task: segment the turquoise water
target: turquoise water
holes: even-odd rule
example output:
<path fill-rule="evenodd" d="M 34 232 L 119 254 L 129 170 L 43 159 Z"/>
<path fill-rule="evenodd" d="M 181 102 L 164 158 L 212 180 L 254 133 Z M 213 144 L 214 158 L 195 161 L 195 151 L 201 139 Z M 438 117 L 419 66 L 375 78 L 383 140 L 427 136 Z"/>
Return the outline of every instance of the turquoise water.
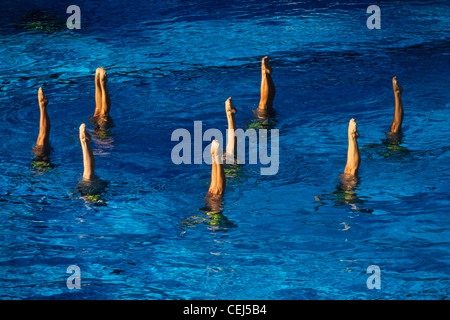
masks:
<path fill-rule="evenodd" d="M 264 1 L 135 1 L 120 5 L 113 1 L 78 1 L 82 14 L 80 31 L 65 28 L 67 1 L 48 1 L 39 3 L 6 1 L 2 6 L 0 30 L 1 171 L 0 176 L 0 299 L 449 299 L 449 157 L 449 35 L 450 7 L 445 1 L 422 2 L 414 1 L 380 2 L 381 30 L 369 30 L 366 25 L 368 2 Z M 223 102 L 231 95 L 237 110 L 237 126 L 244 129 L 255 121 L 252 111 L 259 103 L 260 61 L 265 54 L 270 56 L 277 93 L 273 104 L 277 113 L 272 126 L 280 131 L 280 168 L 275 176 L 260 176 L 260 165 L 242 165 L 227 172 L 227 185 L 221 214 L 206 214 L 204 198 L 209 186 L 210 165 L 173 165 L 171 133 L 179 127 L 193 131 L 194 121 L 203 121 L 203 128 L 227 129 Z M 109 183 L 99 199 L 86 199 L 75 193 L 83 168 L 77 127 L 84 122 L 92 134 L 97 176 Z M 88 120 L 94 110 L 94 72 L 99 65 L 107 69 L 114 124 L 107 137 L 98 138 Z M 53 169 L 43 170 L 33 166 L 31 150 L 38 136 L 39 112 L 36 90 L 42 85 L 49 100 Z M 354 191 L 338 192 L 338 178 L 345 166 L 347 147 L 347 127 L 349 118 L 357 119 L 362 159 L 359 182 Z M 391 80 L 395 74 L 404 89 L 405 116 L 401 149 L 383 143 L 392 120 L 394 103 Z M 366 269 L 372 264 L 381 268 L 381 289 L 368 290 Z M 79 265 L 81 272 L 81 290 L 66 288 L 69 265 Z"/>

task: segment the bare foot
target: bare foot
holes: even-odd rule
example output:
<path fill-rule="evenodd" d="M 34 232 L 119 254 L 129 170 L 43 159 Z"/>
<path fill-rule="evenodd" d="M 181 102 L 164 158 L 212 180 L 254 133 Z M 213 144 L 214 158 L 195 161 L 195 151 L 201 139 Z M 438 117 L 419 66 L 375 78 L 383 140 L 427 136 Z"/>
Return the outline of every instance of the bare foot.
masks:
<path fill-rule="evenodd" d="M 392 80 L 393 86 L 394 94 L 399 95 L 401 95 L 403 91 L 403 88 L 399 85 L 397 80 L 395 75 Z"/>
<path fill-rule="evenodd" d="M 262 60 L 262 66 L 261 68 L 263 73 L 271 74 L 272 72 L 272 68 L 270 64 L 268 56 L 264 56 Z"/>
<path fill-rule="evenodd" d="M 40 87 L 38 91 L 38 98 L 39 106 L 42 107 L 46 107 L 48 105 L 48 101 L 44 94 L 42 87 Z"/>
<path fill-rule="evenodd" d="M 225 104 L 226 113 L 229 114 L 236 114 L 237 110 L 234 106 L 232 102 L 232 100 L 230 96 L 226 101 Z"/>
<path fill-rule="evenodd" d="M 356 121 L 352 118 L 349 122 L 348 131 L 348 135 L 352 137 L 358 138 L 359 136 L 359 132 L 357 130 L 357 126 Z"/>
<path fill-rule="evenodd" d="M 84 123 L 80 125 L 79 130 L 79 134 L 80 140 L 82 143 L 86 143 L 90 141 L 91 140 L 91 136 L 90 135 L 86 130 L 86 126 Z"/>
<path fill-rule="evenodd" d="M 104 68 L 100 67 L 101 68 L 97 68 L 96 73 L 97 76 L 97 72 L 98 70 L 98 75 L 100 83 L 105 84 L 107 83 L 107 77 L 106 70 Z"/>

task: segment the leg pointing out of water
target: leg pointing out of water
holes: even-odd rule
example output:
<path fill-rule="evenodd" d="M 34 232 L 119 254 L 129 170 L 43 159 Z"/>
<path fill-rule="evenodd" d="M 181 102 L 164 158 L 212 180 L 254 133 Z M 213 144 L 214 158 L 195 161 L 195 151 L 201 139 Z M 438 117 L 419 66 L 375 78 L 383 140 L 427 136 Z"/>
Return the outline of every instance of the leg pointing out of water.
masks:
<path fill-rule="evenodd" d="M 266 55 L 262 60 L 261 67 L 261 81 L 260 96 L 260 100 L 259 105 L 256 111 L 257 111 L 258 115 L 263 118 L 267 118 L 268 114 L 272 111 L 274 97 L 276 92 L 274 83 L 271 76 L 273 70 L 270 64 L 269 59 Z"/>
<path fill-rule="evenodd" d="M 50 144 L 49 140 L 50 132 L 50 120 L 47 111 L 48 100 L 45 96 L 42 88 L 39 88 L 38 93 L 38 101 L 40 109 L 40 115 L 39 134 L 35 145 L 32 150 L 35 156 L 32 163 L 33 167 L 39 171 L 45 171 L 53 167 L 50 163 L 49 155 L 50 153 Z"/>
<path fill-rule="evenodd" d="M 104 68 L 97 68 L 95 75 L 95 98 L 96 106 L 94 114 L 92 119 L 100 125 L 110 120 L 109 114 L 111 106 L 111 102 L 108 89 L 107 88 L 107 76 L 106 72 Z"/>
<path fill-rule="evenodd" d="M 396 134 L 401 132 L 404 113 L 402 99 L 402 95 L 403 89 L 398 83 L 396 77 L 393 77 L 392 82 L 393 86 L 393 90 L 395 99 L 395 103 L 394 118 L 391 125 L 391 129 L 390 133 L 394 133 Z"/>
<path fill-rule="evenodd" d="M 270 64 L 269 58 L 266 56 L 262 59 L 261 70 L 262 75 L 261 82 L 261 96 L 259 106 L 258 108 L 262 111 L 268 111 L 272 108 L 273 104 L 273 100 L 275 96 L 275 87 L 271 75 L 273 70 Z"/>
<path fill-rule="evenodd" d="M 100 74 L 100 68 L 97 68 L 95 74 L 95 101 L 96 105 L 95 110 L 93 117 L 96 118 L 101 116 L 103 110 L 102 103 L 102 92 L 100 82 L 100 77 L 99 72 Z"/>
<path fill-rule="evenodd" d="M 224 170 L 222 162 L 222 158 L 223 156 L 221 151 L 219 142 L 217 140 L 213 140 L 211 144 L 212 167 L 211 176 L 211 182 L 209 190 L 207 196 L 217 196 L 221 197 L 225 191 L 226 182 Z"/>
<path fill-rule="evenodd" d="M 359 135 L 357 128 L 356 120 L 352 119 L 349 121 L 348 132 L 348 146 L 347 163 L 345 168 L 344 173 L 356 176 L 358 172 L 361 160 L 357 139 Z"/>
<path fill-rule="evenodd" d="M 48 104 L 48 100 L 45 96 L 42 88 L 39 88 L 38 93 L 38 99 L 40 110 L 40 126 L 39 133 L 36 144 L 36 148 L 41 149 L 45 152 L 49 152 L 50 146 L 49 140 L 50 128 L 50 120 L 46 108 Z"/>
<path fill-rule="evenodd" d="M 83 181 L 90 181 L 95 177 L 94 173 L 95 167 L 95 161 L 93 153 L 90 144 L 90 140 L 91 138 L 89 134 L 86 130 L 86 124 L 81 124 L 79 128 L 79 135 L 83 153 L 83 163 L 84 167 L 83 176 Z"/>
<path fill-rule="evenodd" d="M 227 117 L 228 125 L 227 135 L 226 158 L 226 164 L 233 164 L 236 156 L 237 138 L 235 135 L 236 126 L 235 115 L 238 110 L 234 107 L 231 97 L 226 100 L 225 104 L 225 108 Z"/>

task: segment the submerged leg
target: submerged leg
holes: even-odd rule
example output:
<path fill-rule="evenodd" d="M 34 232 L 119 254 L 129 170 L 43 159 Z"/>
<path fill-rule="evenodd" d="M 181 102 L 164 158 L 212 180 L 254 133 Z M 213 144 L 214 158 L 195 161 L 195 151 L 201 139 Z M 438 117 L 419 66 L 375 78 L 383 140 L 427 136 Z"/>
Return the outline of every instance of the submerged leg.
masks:
<path fill-rule="evenodd" d="M 211 182 L 209 190 L 207 195 L 212 195 L 221 196 L 224 194 L 226 182 L 224 170 L 223 165 L 221 159 L 222 154 L 220 150 L 220 146 L 218 140 L 213 140 L 211 144 L 212 167 L 211 176 Z"/>
<path fill-rule="evenodd" d="M 262 112 L 266 112 L 270 111 L 273 105 L 273 100 L 275 96 L 275 88 L 274 83 L 271 76 L 272 72 L 272 68 L 269 61 L 269 59 L 266 55 L 262 60 L 261 70 L 262 74 L 261 83 L 261 93 L 259 106 L 258 111 Z"/>
<path fill-rule="evenodd" d="M 227 117 L 228 125 L 227 135 L 226 158 L 226 162 L 230 164 L 230 163 L 234 163 L 234 160 L 236 156 L 237 138 L 235 135 L 236 126 L 235 115 L 237 110 L 234 106 L 230 97 L 226 100 L 225 104 L 225 108 Z"/>
<path fill-rule="evenodd" d="M 83 163 L 84 167 L 83 176 L 83 180 L 92 180 L 94 177 L 95 164 L 95 160 L 93 154 L 90 144 L 90 137 L 89 133 L 87 133 L 85 124 L 81 124 L 79 128 L 79 133 L 83 154 Z"/>
<path fill-rule="evenodd" d="M 358 146 L 357 139 L 359 135 L 357 128 L 356 120 L 352 119 L 349 121 L 348 132 L 348 146 L 347 163 L 345 168 L 344 173 L 353 175 L 357 175 L 361 160 L 360 156 L 360 152 Z"/>
<path fill-rule="evenodd" d="M 48 152 L 50 147 L 49 141 L 50 127 L 50 120 L 46 108 L 48 104 L 48 100 L 45 96 L 42 88 L 39 88 L 38 93 L 38 99 L 40 110 L 40 124 L 39 133 L 36 144 L 36 148 L 40 148 Z"/>
<path fill-rule="evenodd" d="M 403 120 L 404 114 L 402 99 L 402 95 L 403 89 L 398 83 L 396 77 L 393 77 L 392 81 L 395 100 L 395 105 L 394 118 L 391 125 L 391 133 L 400 133 Z"/>

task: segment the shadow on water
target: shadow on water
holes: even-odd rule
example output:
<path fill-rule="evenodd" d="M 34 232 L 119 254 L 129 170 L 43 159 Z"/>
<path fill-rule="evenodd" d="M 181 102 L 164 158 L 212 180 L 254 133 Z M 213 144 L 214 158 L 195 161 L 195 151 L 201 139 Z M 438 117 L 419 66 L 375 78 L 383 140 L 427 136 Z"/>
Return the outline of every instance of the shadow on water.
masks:
<path fill-rule="evenodd" d="M 92 124 L 94 128 L 94 132 L 96 139 L 93 139 L 93 141 L 97 147 L 101 149 L 101 153 L 105 154 L 106 150 L 112 150 L 114 147 L 114 137 L 113 139 L 114 133 L 109 129 L 115 127 L 114 123 L 111 117 L 109 116 L 106 118 L 100 118 L 92 117 L 89 119 Z"/>
<path fill-rule="evenodd" d="M 71 195 L 79 195 L 79 199 L 84 199 L 86 202 L 95 206 L 105 206 L 107 205 L 104 197 L 106 193 L 106 189 L 108 185 L 108 182 L 99 178 L 95 178 L 91 180 L 83 180 L 79 182 L 74 191 Z"/>
<path fill-rule="evenodd" d="M 353 175 L 343 173 L 338 177 L 339 181 L 336 187 L 335 191 L 329 194 L 322 194 L 314 196 L 317 203 L 315 207 L 315 211 L 318 211 L 320 207 L 327 204 L 327 201 L 331 201 L 334 202 L 334 206 L 342 206 L 346 205 L 350 206 L 351 210 L 358 212 L 372 213 L 374 209 L 366 209 L 362 207 L 366 202 L 359 198 L 357 194 L 357 190 L 360 184 L 361 180 L 357 177 Z"/>
<path fill-rule="evenodd" d="M 49 171 L 56 167 L 56 165 L 52 163 L 51 162 L 50 157 L 51 149 L 46 148 L 39 146 L 35 146 L 32 150 L 33 154 L 34 152 L 34 157 L 31 162 L 32 170 L 38 173 L 44 173 Z"/>
<path fill-rule="evenodd" d="M 109 116 L 105 117 L 107 118 L 93 117 L 89 119 L 92 124 L 94 128 L 94 132 L 101 140 L 106 139 L 113 135 L 111 130 L 110 129 L 114 127 L 115 127 L 115 125 L 113 119 Z"/>
<path fill-rule="evenodd" d="M 232 184 L 243 183 L 248 180 L 248 175 L 246 170 L 244 169 L 244 165 L 242 164 L 237 163 L 237 159 L 234 164 L 227 164 L 225 163 L 223 167 L 224 167 L 225 176 L 227 180 L 227 185 L 228 183 Z M 228 179 L 232 179 L 231 181 Z"/>
<path fill-rule="evenodd" d="M 386 133 L 386 139 L 381 139 L 382 143 L 377 143 L 361 146 L 361 152 L 365 154 L 369 159 L 373 159 L 374 157 L 379 156 L 384 158 L 393 157 L 397 158 L 401 158 L 410 154 L 409 150 L 401 145 L 402 141 L 404 137 L 403 134 L 397 134 L 389 132 L 390 133 Z"/>
<path fill-rule="evenodd" d="M 112 117 L 108 115 L 109 116 L 103 117 L 92 117 L 89 119 L 90 121 L 93 125 L 95 129 L 95 130 L 99 130 L 100 132 L 104 131 L 108 131 L 111 128 L 115 127 L 114 121 L 113 121 Z"/>
<path fill-rule="evenodd" d="M 38 31 L 46 33 L 53 33 L 67 30 L 66 23 L 66 17 L 62 15 L 57 15 L 45 10 L 39 10 L 33 9 L 24 14 L 20 21 L 16 25 L 16 29 L 24 29 L 28 31 Z"/>
<path fill-rule="evenodd" d="M 248 123 L 245 127 L 246 131 L 248 129 L 256 129 L 254 130 L 263 129 L 268 129 L 266 130 L 274 129 L 278 122 L 276 119 L 276 111 L 273 109 L 270 110 L 262 113 L 260 110 L 256 109 L 252 110 L 252 111 L 255 117 L 250 119 L 246 121 Z"/>
<path fill-rule="evenodd" d="M 229 220 L 226 216 L 223 215 L 223 197 L 216 196 L 212 195 L 207 195 L 204 200 L 205 202 L 205 206 L 199 209 L 199 214 L 194 215 L 189 217 L 185 219 L 180 222 L 182 230 L 181 236 L 186 232 L 186 228 L 194 227 L 198 224 L 206 224 L 209 230 L 214 231 L 227 231 L 228 229 L 237 227 L 237 225 Z"/>

